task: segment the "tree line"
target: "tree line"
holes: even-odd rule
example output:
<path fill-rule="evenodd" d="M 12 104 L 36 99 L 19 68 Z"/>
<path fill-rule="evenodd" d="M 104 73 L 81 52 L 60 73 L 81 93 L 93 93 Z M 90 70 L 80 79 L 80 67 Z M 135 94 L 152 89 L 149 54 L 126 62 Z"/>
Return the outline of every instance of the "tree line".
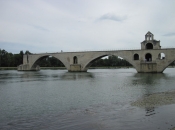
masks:
<path fill-rule="evenodd" d="M 23 51 L 20 51 L 19 54 L 14 54 L 10 53 L 3 49 L 2 51 L 0 48 L 0 67 L 15 67 L 23 63 L 23 53 L 24 55 Z"/>
<path fill-rule="evenodd" d="M 124 59 L 120 58 L 116 56 L 108 56 L 108 58 L 96 60 L 91 66 L 92 67 L 110 67 L 125 66 L 132 66 L 129 62 Z"/>

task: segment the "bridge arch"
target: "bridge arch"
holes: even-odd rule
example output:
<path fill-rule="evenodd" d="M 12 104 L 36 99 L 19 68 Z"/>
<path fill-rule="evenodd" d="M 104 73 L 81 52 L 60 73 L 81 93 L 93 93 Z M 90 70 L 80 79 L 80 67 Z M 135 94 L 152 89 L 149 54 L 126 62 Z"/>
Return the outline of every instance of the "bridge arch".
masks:
<path fill-rule="evenodd" d="M 175 56 L 171 58 L 171 60 L 169 60 L 169 62 L 166 62 L 166 65 L 163 67 L 162 72 L 165 70 L 171 63 L 174 63 L 174 65 L 175 65 Z M 165 54 L 164 52 L 163 54 Z M 165 56 L 166 56 L 166 55 Z M 175 67 L 175 66 L 174 67 Z"/>
<path fill-rule="evenodd" d="M 162 70 L 162 72 L 171 64 L 173 63 L 175 67 L 175 59 L 173 60 L 171 60 L 171 62 L 166 64 Z"/>
<path fill-rule="evenodd" d="M 118 56 L 124 59 L 128 62 L 136 69 L 136 68 L 135 64 L 126 58 L 127 57 L 117 55 L 115 54 L 101 54 L 103 55 L 99 55 L 93 58 L 86 62 L 86 63 L 82 69 L 86 71 L 87 71 L 90 66 L 96 61 L 106 56 L 117 56 L 118 58 Z M 132 59 L 131 58 L 131 60 L 132 60 Z"/>
<path fill-rule="evenodd" d="M 109 56 L 107 55 L 100 55 L 102 56 L 98 56 L 92 59 L 86 63 L 83 69 L 88 70 L 89 67 L 96 61 L 106 56 Z"/>
<path fill-rule="evenodd" d="M 67 67 L 66 65 L 61 58 L 59 58 L 51 54 L 45 54 L 47 55 L 42 55 L 36 58 L 31 65 L 31 69 L 34 70 L 40 65 L 38 65 L 41 61 L 42 60 L 50 56 L 51 56 L 57 59 L 58 60 L 68 69 L 68 65 Z"/>
<path fill-rule="evenodd" d="M 145 56 L 146 61 L 152 61 L 152 54 L 150 53 L 146 53 Z"/>

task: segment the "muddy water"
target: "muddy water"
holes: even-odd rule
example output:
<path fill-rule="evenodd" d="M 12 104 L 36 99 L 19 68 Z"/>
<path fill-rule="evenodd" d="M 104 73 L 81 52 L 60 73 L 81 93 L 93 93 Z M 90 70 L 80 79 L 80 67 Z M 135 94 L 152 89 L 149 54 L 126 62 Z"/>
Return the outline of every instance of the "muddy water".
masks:
<path fill-rule="evenodd" d="M 29 130 L 33 129 L 42 130 L 118 130 L 146 130 L 151 129 L 166 130 L 175 130 L 175 69 L 171 68 L 167 68 L 162 74 L 142 74 L 138 73 L 133 69 L 96 69 L 90 70 L 86 73 L 69 73 L 65 70 L 42 70 L 38 72 L 20 72 L 13 70 L 0 70 L 0 129 L 5 130 Z"/>

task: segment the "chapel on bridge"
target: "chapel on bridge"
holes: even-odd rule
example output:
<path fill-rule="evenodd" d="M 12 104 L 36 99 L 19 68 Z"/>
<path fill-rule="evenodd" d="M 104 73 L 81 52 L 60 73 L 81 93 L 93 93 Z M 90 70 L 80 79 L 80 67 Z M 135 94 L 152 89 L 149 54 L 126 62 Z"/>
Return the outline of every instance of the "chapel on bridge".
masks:
<path fill-rule="evenodd" d="M 160 42 L 160 40 L 158 41 L 154 39 L 154 36 L 149 30 L 145 36 L 145 40 L 142 42 L 141 43 L 141 48 L 142 50 L 149 49 L 161 49 Z"/>

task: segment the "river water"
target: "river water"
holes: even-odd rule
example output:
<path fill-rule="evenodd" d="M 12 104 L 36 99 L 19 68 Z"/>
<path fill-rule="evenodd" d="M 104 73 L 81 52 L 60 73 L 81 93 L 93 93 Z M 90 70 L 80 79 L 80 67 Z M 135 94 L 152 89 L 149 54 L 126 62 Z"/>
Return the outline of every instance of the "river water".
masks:
<path fill-rule="evenodd" d="M 27 72 L 28 71 L 5 70 L 0 70 L 0 130 L 149 130 L 164 130 L 175 129 L 175 68 L 167 68 L 164 73 L 150 74 L 137 73 L 135 69 L 129 68 L 131 69 L 92 69 L 85 73 L 71 73 L 64 70 L 46 70 Z"/>

